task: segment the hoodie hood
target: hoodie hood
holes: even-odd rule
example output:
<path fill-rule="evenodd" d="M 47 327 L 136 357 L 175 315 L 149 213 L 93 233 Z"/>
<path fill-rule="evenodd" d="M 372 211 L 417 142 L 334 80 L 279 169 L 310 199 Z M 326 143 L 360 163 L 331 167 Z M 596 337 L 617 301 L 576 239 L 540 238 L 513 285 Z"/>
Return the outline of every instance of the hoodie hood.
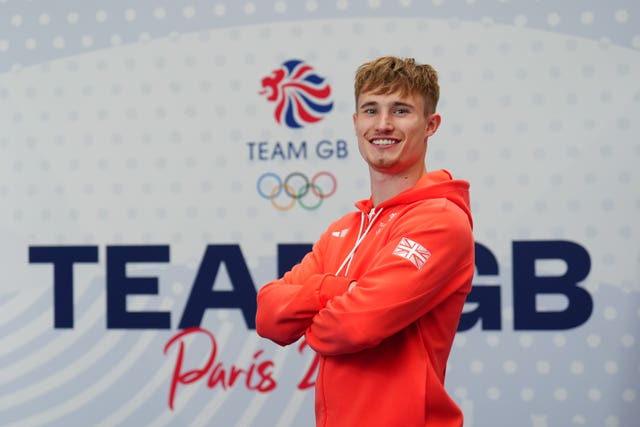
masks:
<path fill-rule="evenodd" d="M 418 201 L 429 199 L 445 198 L 452 202 L 465 212 L 470 224 L 473 225 L 470 206 L 469 189 L 469 183 L 466 181 L 453 179 L 452 175 L 445 169 L 429 172 L 422 176 L 414 186 L 385 201 L 376 206 L 376 210 L 381 209 L 386 209 L 395 205 L 404 205 Z M 372 198 L 359 201 L 354 205 L 367 216 L 374 207 Z"/>

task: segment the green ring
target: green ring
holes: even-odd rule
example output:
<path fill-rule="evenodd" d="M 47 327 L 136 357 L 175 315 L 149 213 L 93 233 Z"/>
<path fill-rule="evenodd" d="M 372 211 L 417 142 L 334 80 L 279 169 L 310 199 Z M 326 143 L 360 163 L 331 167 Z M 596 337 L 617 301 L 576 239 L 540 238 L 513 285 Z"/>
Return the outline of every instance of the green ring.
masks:
<path fill-rule="evenodd" d="M 317 192 L 320 196 L 318 199 L 318 203 L 315 205 L 310 206 L 306 205 L 302 202 L 302 198 L 298 198 L 298 203 L 299 201 L 300 206 L 307 210 L 315 210 L 319 208 L 323 201 L 322 192 L 318 186 L 314 183 L 310 184 L 309 183 L 304 185 L 304 186 L 300 188 L 300 190 L 301 194 L 304 187 L 305 192 L 308 192 L 311 185 L 313 185 L 313 187 Z"/>

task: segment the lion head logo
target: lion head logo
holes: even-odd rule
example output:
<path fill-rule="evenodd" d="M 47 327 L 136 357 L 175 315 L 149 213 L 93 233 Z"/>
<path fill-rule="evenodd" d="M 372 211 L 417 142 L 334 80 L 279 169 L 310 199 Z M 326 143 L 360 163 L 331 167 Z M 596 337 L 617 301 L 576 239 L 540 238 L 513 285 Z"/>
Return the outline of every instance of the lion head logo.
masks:
<path fill-rule="evenodd" d="M 332 88 L 325 82 L 325 78 L 318 75 L 311 66 L 300 60 L 288 60 L 261 81 L 262 89 L 259 93 L 266 96 L 267 100 L 276 104 L 274 115 L 277 122 L 292 128 L 300 128 L 308 124 L 319 122 L 333 107 L 333 103 L 330 98 Z"/>

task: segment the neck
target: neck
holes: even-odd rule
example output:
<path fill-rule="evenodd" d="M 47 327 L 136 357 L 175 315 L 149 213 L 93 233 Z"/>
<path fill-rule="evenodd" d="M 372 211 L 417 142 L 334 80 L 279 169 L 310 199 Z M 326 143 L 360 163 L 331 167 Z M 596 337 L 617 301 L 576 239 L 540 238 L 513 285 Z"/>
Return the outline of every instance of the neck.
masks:
<path fill-rule="evenodd" d="M 374 207 L 392 198 L 398 194 L 414 186 L 417 182 L 426 172 L 425 164 L 421 164 L 410 170 L 406 170 L 399 174 L 391 174 L 369 168 L 370 175 L 371 193 Z"/>

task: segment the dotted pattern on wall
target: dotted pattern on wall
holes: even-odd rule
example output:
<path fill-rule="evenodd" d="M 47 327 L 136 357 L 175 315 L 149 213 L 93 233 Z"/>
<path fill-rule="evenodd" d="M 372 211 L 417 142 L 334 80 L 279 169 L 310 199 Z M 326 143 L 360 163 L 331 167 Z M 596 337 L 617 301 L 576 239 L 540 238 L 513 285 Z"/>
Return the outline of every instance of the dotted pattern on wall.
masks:
<path fill-rule="evenodd" d="M 284 22 L 292 20 L 306 21 L 360 17 L 413 17 L 418 16 L 456 21 L 479 21 L 568 34 L 640 50 L 640 32 L 637 19 L 640 13 L 640 5 L 634 1 L 616 0 L 604 3 L 598 0 L 566 1 L 540 0 L 528 7 L 517 1 L 507 0 L 433 0 L 427 1 L 405 0 L 374 0 L 360 1 L 338 0 L 326 2 L 315 0 L 295 1 L 273 0 L 227 2 L 223 1 L 197 0 L 186 2 L 148 2 L 142 5 L 116 0 L 105 3 L 97 0 L 81 1 L 65 1 L 55 5 L 25 4 L 3 0 L 0 5 L 0 71 L 13 70 L 52 59 L 130 43 L 143 42 L 175 34 L 182 34 L 212 28 L 224 28 L 246 25 Z"/>

